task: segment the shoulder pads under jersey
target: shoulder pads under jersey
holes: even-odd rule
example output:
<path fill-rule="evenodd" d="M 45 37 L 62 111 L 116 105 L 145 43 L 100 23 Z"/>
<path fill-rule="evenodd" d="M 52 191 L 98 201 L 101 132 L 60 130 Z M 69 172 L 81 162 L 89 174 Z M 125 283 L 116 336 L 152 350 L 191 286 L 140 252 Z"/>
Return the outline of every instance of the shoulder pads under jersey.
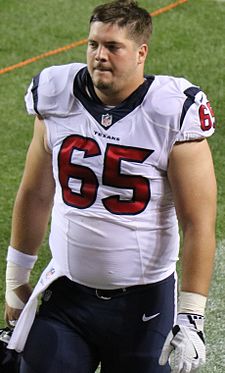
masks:
<path fill-rule="evenodd" d="M 39 115 L 43 117 L 50 115 L 66 116 L 69 112 L 73 101 L 74 101 L 73 90 L 73 84 L 74 78 L 78 71 L 87 65 L 77 63 L 50 67 L 43 70 L 36 76 L 32 80 L 25 97 L 26 108 L 29 114 L 35 115 Z"/>

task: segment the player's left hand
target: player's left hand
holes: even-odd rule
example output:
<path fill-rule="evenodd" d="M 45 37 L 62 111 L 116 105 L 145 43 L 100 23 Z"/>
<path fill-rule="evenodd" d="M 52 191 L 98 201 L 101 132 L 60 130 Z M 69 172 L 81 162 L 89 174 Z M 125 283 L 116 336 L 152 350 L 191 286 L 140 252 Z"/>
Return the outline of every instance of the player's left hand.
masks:
<path fill-rule="evenodd" d="M 182 314 L 178 314 L 178 315 L 176 324 L 170 332 L 167 337 L 163 347 L 159 361 L 159 365 L 165 365 L 168 361 L 170 365 L 172 373 L 188 373 L 194 371 L 205 363 L 206 355 L 205 343 L 204 338 L 203 330 L 204 322 L 204 317 L 196 315 L 188 314 Z"/>

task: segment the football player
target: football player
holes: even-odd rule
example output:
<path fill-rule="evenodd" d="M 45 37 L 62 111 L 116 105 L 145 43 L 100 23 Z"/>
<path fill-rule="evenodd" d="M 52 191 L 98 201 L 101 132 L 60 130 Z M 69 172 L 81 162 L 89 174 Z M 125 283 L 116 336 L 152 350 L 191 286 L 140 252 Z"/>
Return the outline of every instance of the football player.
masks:
<path fill-rule="evenodd" d="M 152 28 L 151 15 L 134 2 L 125 0 L 104 4 L 95 8 L 91 16 L 87 50 L 87 64 L 74 63 L 46 68 L 33 79 L 26 95 L 27 112 L 36 116 L 33 137 L 28 151 L 24 173 L 14 206 L 11 239 L 7 257 L 6 288 L 6 319 L 9 324 L 18 320 L 8 347 L 22 353 L 20 373 L 94 372 L 101 361 L 101 373 L 168 373 L 189 373 L 205 363 L 204 313 L 212 271 L 215 246 L 216 186 L 212 156 L 206 139 L 214 133 L 215 125 L 214 114 L 206 95 L 199 87 L 180 77 L 144 75 L 144 69 Z M 29 276 L 37 258 L 38 250 L 45 234 L 50 215 L 51 227 L 49 242 L 52 258 L 32 293 L 29 283 Z M 179 223 L 183 233 L 182 260 L 182 273 L 177 307 L 177 287 L 176 264 L 179 252 Z M 42 302 L 37 314 L 37 296 L 42 293 Z"/>

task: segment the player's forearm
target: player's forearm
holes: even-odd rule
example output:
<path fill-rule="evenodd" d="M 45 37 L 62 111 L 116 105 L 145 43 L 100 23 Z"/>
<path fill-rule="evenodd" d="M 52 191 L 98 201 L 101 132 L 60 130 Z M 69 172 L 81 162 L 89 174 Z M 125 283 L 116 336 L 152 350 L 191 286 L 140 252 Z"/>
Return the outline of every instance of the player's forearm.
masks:
<path fill-rule="evenodd" d="M 34 255 L 37 253 L 38 248 L 42 242 L 47 228 L 50 213 L 52 205 L 52 196 L 50 196 L 43 198 L 33 191 L 25 190 L 20 188 L 16 198 L 13 211 L 12 226 L 12 230 L 10 243 L 14 248 L 27 254 Z"/>
<path fill-rule="evenodd" d="M 212 276 L 214 259 L 216 242 L 215 237 L 215 228 L 213 224 L 207 226 L 207 218 L 206 221 L 202 226 L 197 228 L 191 225 L 187 227 L 184 233 L 184 241 L 182 251 L 182 279 L 181 290 L 183 291 L 196 293 L 201 294 L 207 296 Z"/>

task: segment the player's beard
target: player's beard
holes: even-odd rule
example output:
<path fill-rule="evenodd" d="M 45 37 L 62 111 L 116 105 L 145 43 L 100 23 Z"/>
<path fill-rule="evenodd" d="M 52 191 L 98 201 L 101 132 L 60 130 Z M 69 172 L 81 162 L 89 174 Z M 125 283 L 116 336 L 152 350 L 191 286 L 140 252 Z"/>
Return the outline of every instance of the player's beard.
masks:
<path fill-rule="evenodd" d="M 94 86 L 98 89 L 104 91 L 111 91 L 113 89 L 113 85 L 112 81 L 108 81 L 105 79 L 100 78 L 102 77 L 97 77 L 93 76 L 92 78 Z"/>
<path fill-rule="evenodd" d="M 112 83 L 106 82 L 100 80 L 96 82 L 95 81 L 93 82 L 95 87 L 99 90 L 102 91 L 111 91 L 113 86 Z"/>

